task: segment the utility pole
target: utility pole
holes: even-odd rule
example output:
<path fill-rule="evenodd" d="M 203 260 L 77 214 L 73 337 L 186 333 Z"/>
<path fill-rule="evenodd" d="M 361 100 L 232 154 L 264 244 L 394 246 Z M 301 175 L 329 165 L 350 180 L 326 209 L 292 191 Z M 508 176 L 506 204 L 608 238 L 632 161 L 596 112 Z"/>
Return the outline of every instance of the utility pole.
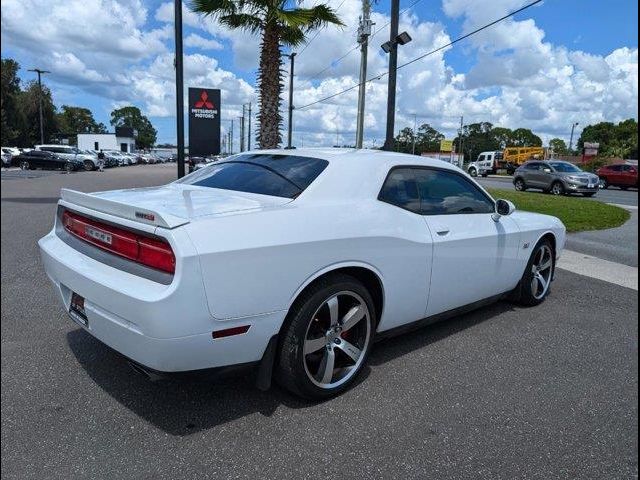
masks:
<path fill-rule="evenodd" d="M 288 118 L 288 126 L 287 149 L 292 149 L 292 119 L 294 106 L 293 103 L 293 89 L 294 67 L 294 60 L 296 55 L 295 51 L 290 54 L 286 55 L 290 58 L 289 87 L 289 95 Z"/>
<path fill-rule="evenodd" d="M 412 154 L 415 155 L 416 140 L 417 132 L 417 116 L 418 115 L 414 114 L 414 119 L 413 138 Z"/>
<path fill-rule="evenodd" d="M 463 142 L 463 116 L 461 116 L 460 120 L 460 124 L 459 145 L 459 150 L 460 150 L 458 155 L 459 161 L 459 168 L 463 168 L 464 163 Z"/>
<path fill-rule="evenodd" d="M 40 143 L 44 145 L 44 138 L 43 117 L 43 106 L 42 99 L 43 95 L 41 79 L 42 74 L 52 73 L 49 71 L 43 70 L 36 68 L 28 70 L 29 71 L 36 72 L 38 77 L 39 93 L 39 117 L 40 139 Z"/>
<path fill-rule="evenodd" d="M 252 108 L 251 101 L 248 105 L 248 125 L 247 146 L 247 150 L 250 151 L 251 149 L 251 106 Z"/>
<path fill-rule="evenodd" d="M 570 154 L 572 154 L 572 150 L 574 131 L 575 127 L 579 125 L 578 121 L 574 123 L 572 123 L 571 134 L 570 136 L 569 149 L 568 149 Z"/>
<path fill-rule="evenodd" d="M 230 139 L 230 153 L 233 154 L 233 149 L 234 131 L 234 121 L 232 118 L 231 122 Z"/>
<path fill-rule="evenodd" d="M 244 152 L 244 126 L 245 126 L 244 122 L 245 118 L 244 119 L 245 111 L 245 106 L 243 103 L 243 113 L 241 117 L 239 117 L 240 125 L 240 133 L 239 146 L 240 152 Z"/>
<path fill-rule="evenodd" d="M 185 176 L 185 157 L 184 152 L 185 148 L 184 141 L 184 96 L 183 73 L 183 53 L 182 30 L 182 0 L 174 0 L 175 38 L 175 59 L 174 59 L 176 74 L 176 116 L 177 138 L 177 160 L 178 178 Z"/>
<path fill-rule="evenodd" d="M 356 148 L 363 148 L 363 143 L 364 122 L 365 106 L 366 84 L 367 69 L 368 41 L 373 23 L 370 19 L 370 8 L 371 10 L 370 0 L 362 0 L 362 13 L 358 30 L 358 43 L 360 43 L 361 57 L 359 82 L 358 101 L 356 141 Z"/>

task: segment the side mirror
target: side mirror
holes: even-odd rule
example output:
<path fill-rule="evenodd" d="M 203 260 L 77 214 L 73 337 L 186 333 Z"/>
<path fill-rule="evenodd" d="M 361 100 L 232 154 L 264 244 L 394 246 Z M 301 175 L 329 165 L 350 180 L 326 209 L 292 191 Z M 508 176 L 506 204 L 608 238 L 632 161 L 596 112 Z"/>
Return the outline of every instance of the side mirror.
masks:
<path fill-rule="evenodd" d="M 546 173 L 552 173 L 552 170 L 550 168 L 546 167 L 542 169 L 544 170 L 543 171 Z"/>
<path fill-rule="evenodd" d="M 503 216 L 508 216 L 512 214 L 516 209 L 515 205 L 511 202 L 507 200 L 502 199 L 498 199 L 495 204 L 495 211 L 492 216 L 493 220 L 497 222 Z"/>

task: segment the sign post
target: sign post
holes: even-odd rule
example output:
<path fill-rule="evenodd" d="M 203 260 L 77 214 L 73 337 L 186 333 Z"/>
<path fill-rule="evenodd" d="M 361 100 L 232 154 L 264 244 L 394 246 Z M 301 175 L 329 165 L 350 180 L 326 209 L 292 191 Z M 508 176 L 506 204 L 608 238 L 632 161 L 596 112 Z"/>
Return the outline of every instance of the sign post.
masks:
<path fill-rule="evenodd" d="M 221 93 L 219 89 L 195 88 L 189 87 L 189 156 L 201 156 L 216 155 L 220 153 L 220 130 L 221 132 L 220 119 Z"/>

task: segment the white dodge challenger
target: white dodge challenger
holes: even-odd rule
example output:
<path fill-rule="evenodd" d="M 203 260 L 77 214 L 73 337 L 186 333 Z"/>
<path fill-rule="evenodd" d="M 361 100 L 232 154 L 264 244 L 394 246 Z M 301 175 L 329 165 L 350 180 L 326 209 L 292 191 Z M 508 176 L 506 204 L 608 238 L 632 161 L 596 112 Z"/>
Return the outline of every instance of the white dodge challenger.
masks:
<path fill-rule="evenodd" d="M 556 263 L 565 241 L 565 226 L 555 217 L 517 211 L 511 202 L 494 199 L 463 171 L 440 160 L 379 151 L 330 149 L 251 151 L 216 162 L 168 185 L 88 194 L 63 189 L 53 230 L 39 241 L 44 266 L 71 318 L 92 335 L 127 357 L 140 370 L 156 374 L 249 365 L 257 366 L 259 388 L 269 388 L 272 376 L 294 393 L 309 398 L 331 397 L 347 389 L 364 365 L 375 339 L 441 320 L 505 297 L 529 307 L 541 303 L 548 294 Z"/>

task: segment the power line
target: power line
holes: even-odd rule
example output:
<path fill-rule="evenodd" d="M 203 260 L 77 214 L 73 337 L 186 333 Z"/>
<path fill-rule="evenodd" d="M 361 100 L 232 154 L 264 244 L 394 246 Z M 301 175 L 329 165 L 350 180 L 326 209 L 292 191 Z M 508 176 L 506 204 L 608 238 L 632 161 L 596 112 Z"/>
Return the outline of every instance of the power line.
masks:
<path fill-rule="evenodd" d="M 308 79 L 309 81 L 313 80 L 317 78 L 325 72 L 333 67 L 353 52 L 357 50 L 361 46 L 358 44 L 350 49 L 337 59 L 332 61 L 329 65 L 312 76 Z M 377 34 L 385 28 L 390 25 L 390 21 L 384 25 L 373 32 L 369 37 L 369 39 L 373 38 Z M 401 15 L 423 0 L 414 0 L 414 2 L 400 12 L 400 16 Z"/>
<path fill-rule="evenodd" d="M 448 43 L 428 52 L 400 65 L 396 69 L 396 71 L 438 52 L 463 40 L 515 15 L 543 1 L 544 0 L 536 0 L 514 11 L 475 30 L 455 39 Z M 360 82 L 344 90 L 321 99 L 299 107 L 296 107 L 297 111 L 325 101 L 348 92 L 360 86 Z M 365 84 L 382 78 L 388 74 L 388 72 L 384 72 L 365 81 Z"/>

